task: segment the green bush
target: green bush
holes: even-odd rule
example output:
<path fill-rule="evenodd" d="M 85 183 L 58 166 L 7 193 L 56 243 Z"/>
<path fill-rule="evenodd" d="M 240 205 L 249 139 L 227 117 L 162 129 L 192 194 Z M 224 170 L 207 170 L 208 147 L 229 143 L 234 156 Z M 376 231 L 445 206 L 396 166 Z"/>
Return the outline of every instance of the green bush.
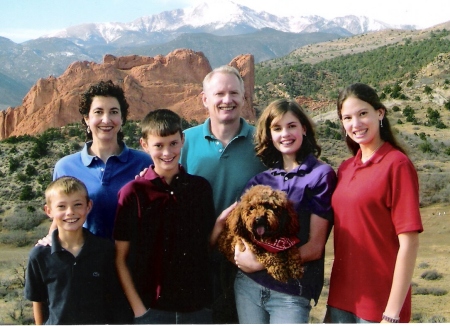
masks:
<path fill-rule="evenodd" d="M 420 277 L 423 279 L 428 280 L 438 280 L 442 278 L 443 276 L 443 275 L 439 273 L 435 270 L 429 270 L 431 271 L 427 271 L 423 273 L 422 273 Z"/>
<path fill-rule="evenodd" d="M 422 269 L 429 268 L 429 264 L 425 262 L 421 263 L 418 265 L 418 268 Z"/>
<path fill-rule="evenodd" d="M 433 317 L 429 318 L 427 322 L 430 323 L 445 323 L 447 321 L 445 317 L 441 316 L 431 316 Z"/>
<path fill-rule="evenodd" d="M 9 169 L 10 173 L 15 172 L 18 168 L 20 165 L 20 161 L 18 159 L 11 157 L 9 159 Z"/>
<path fill-rule="evenodd" d="M 23 231 L 30 231 L 39 225 L 39 224 L 48 217 L 42 213 L 31 212 L 22 210 L 19 210 L 14 216 L 10 216 L 3 221 L 3 228 L 12 231 L 16 231 L 20 230 Z"/>
<path fill-rule="evenodd" d="M 447 294 L 448 292 L 448 291 L 444 289 L 434 288 L 426 288 L 416 287 L 418 288 L 413 288 L 412 293 L 414 295 L 425 295 L 442 296 Z"/>
<path fill-rule="evenodd" d="M 424 153 L 429 153 L 433 152 L 433 148 L 431 144 L 427 141 L 424 142 L 419 144 L 419 149 Z"/>
<path fill-rule="evenodd" d="M 33 192 L 33 190 L 31 186 L 29 185 L 25 185 L 21 190 L 19 197 L 20 200 L 24 201 L 33 199 L 35 196 Z"/>

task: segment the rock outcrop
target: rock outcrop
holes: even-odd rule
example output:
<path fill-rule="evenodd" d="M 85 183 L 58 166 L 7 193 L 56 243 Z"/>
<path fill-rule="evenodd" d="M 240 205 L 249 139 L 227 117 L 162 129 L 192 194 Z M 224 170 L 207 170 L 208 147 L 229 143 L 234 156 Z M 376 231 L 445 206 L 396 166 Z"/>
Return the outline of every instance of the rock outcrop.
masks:
<path fill-rule="evenodd" d="M 145 57 L 136 55 L 120 57 L 105 55 L 102 64 L 84 61 L 72 63 L 61 76 L 56 78 L 51 76 L 47 78 L 39 79 L 24 98 L 21 106 L 0 111 L 0 139 L 26 134 L 33 135 L 38 134 L 52 127 L 61 127 L 68 124 L 81 121 L 81 116 L 78 111 L 79 99 L 81 94 L 93 83 L 103 80 L 111 80 L 123 87 L 128 102 L 130 106 L 128 120 L 140 120 L 150 111 L 159 108 L 167 108 L 176 112 L 188 121 L 195 120 L 202 123 L 208 114 L 201 101 L 202 82 L 205 75 L 212 70 L 209 62 L 203 53 L 185 49 L 178 49 L 165 56 Z M 236 67 L 244 78 L 246 103 L 243 112 L 243 117 L 251 121 L 255 119 L 255 112 L 253 108 L 254 66 L 254 59 L 252 55 L 240 55 L 231 61 L 229 65 Z"/>

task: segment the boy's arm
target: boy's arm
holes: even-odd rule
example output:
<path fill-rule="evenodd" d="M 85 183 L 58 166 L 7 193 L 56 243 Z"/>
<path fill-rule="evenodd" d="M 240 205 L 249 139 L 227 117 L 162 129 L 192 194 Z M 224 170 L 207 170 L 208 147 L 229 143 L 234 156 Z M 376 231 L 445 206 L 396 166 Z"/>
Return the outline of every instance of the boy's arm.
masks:
<path fill-rule="evenodd" d="M 123 241 L 115 240 L 116 253 L 116 257 L 115 261 L 119 279 L 126 296 L 133 310 L 135 317 L 142 316 L 147 310 L 135 288 L 131 275 L 130 271 L 127 265 L 126 261 L 129 251 L 130 245 L 130 241 Z"/>
<path fill-rule="evenodd" d="M 43 302 L 33 302 L 33 312 L 36 326 L 37 325 L 41 325 L 45 322 L 44 317 L 44 310 L 45 306 Z"/>

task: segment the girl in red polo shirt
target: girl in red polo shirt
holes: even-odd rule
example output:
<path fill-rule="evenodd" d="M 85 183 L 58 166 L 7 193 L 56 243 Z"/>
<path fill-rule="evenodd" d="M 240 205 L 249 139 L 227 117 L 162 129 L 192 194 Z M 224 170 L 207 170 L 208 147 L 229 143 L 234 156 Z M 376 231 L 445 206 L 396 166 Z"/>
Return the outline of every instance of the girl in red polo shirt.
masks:
<path fill-rule="evenodd" d="M 353 155 L 338 168 L 338 183 L 332 198 L 332 206 L 335 214 L 334 233 L 334 247 L 335 257 L 331 274 L 327 316 L 333 323 L 384 322 L 409 322 L 411 313 L 411 297 L 410 286 L 419 244 L 419 233 L 423 231 L 419 208 L 419 193 L 417 172 L 405 152 L 395 140 L 386 116 L 387 110 L 373 89 L 365 84 L 357 83 L 346 88 L 340 93 L 337 103 L 337 111 L 346 134 L 346 142 Z"/>

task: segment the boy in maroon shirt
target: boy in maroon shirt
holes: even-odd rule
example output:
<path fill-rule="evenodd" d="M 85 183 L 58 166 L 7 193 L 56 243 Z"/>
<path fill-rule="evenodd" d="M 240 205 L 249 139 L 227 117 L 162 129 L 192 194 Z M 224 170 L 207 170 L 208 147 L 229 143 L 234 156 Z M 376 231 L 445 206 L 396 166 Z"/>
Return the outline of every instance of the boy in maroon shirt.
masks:
<path fill-rule="evenodd" d="M 135 323 L 187 323 L 191 324 L 212 323 L 210 306 L 212 292 L 211 288 L 208 251 L 209 245 L 208 238 L 214 226 L 214 209 L 211 186 L 204 178 L 188 174 L 178 162 L 184 139 L 180 117 L 175 113 L 166 109 L 160 109 L 149 113 L 141 123 L 142 132 L 141 145 L 154 161 L 145 176 L 127 183 L 119 192 L 119 199 L 114 231 L 114 237 L 116 241 L 116 265 L 122 286 L 135 315 Z"/>

